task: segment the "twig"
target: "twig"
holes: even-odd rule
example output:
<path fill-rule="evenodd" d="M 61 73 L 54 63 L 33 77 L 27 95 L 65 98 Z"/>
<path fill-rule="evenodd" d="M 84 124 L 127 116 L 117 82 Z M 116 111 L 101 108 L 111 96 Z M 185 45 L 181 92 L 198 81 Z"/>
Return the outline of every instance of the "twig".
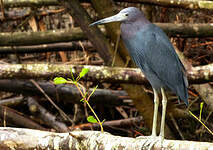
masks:
<path fill-rule="evenodd" d="M 68 120 L 73 124 L 74 124 L 73 120 L 70 119 L 69 116 L 68 116 L 63 112 L 64 111 L 60 109 L 53 101 L 44 91 L 33 79 L 30 80 L 41 92 L 50 102 L 60 113 L 62 117 Z"/>
<path fill-rule="evenodd" d="M 175 119 L 174 120 L 174 116 L 170 113 L 169 115 L 174 125 L 180 136 L 182 140 L 186 140 L 185 139 L 181 131 L 180 130 L 180 129 Z"/>

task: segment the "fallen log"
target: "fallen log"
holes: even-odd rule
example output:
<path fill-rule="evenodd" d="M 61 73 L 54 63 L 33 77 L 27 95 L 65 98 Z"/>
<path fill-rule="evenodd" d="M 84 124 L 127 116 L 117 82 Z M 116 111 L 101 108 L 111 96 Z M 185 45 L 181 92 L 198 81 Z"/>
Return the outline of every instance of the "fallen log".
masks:
<path fill-rule="evenodd" d="M 14 149 L 14 148 L 23 150 L 34 149 L 46 150 L 47 149 L 53 150 L 54 149 L 64 149 L 71 150 L 75 149 L 88 150 L 92 150 L 97 149 L 101 150 L 108 149 L 117 149 L 121 150 L 126 149 L 132 149 L 137 150 L 146 149 L 149 147 L 146 145 L 147 139 L 145 136 L 138 138 L 115 136 L 105 132 L 103 133 L 96 131 L 73 131 L 69 133 L 57 133 L 28 129 L 13 128 L 5 127 L 0 127 L 0 140 L 1 138 L 0 147 L 2 149 Z M 195 150 L 197 149 L 202 150 L 206 150 L 213 149 L 213 143 L 203 142 L 190 141 L 170 140 L 165 139 L 162 146 L 167 149 L 174 150 L 178 149 L 185 150 L 191 149 Z M 158 141 L 154 146 L 153 150 L 161 149 L 161 145 Z"/>
<path fill-rule="evenodd" d="M 61 30 L 37 31 L 39 32 L 14 32 L 10 33 L 4 32 L 6 33 L 0 33 L 0 46 L 24 46 L 29 45 L 44 44 L 60 42 L 66 42 L 82 40 L 88 39 L 79 27 L 69 29 Z M 156 23 L 156 25 L 162 28 L 169 36 L 174 37 L 185 37 L 183 38 L 190 37 L 212 37 L 213 35 L 213 28 L 212 24 L 188 24 L 184 23 L 180 24 L 168 23 Z M 100 26 L 100 28 L 105 34 L 105 28 L 102 26 Z"/>
<path fill-rule="evenodd" d="M 0 79 L 31 79 L 29 78 L 37 79 L 42 79 L 53 80 L 54 77 L 58 77 L 61 76 L 70 78 L 71 76 L 70 71 L 72 67 L 72 73 L 73 73 L 75 77 L 81 72 L 82 68 L 89 68 L 89 72 L 88 73 L 83 79 L 85 80 L 98 82 L 119 83 L 123 83 L 144 84 L 148 84 L 148 82 L 143 74 L 142 74 L 140 69 L 136 68 L 109 67 L 105 66 L 75 65 L 50 64 L 0 64 Z M 213 64 L 209 64 L 209 65 L 193 67 L 187 73 L 189 82 L 193 84 L 198 84 L 210 82 L 213 80 Z"/>
<path fill-rule="evenodd" d="M 82 99 L 81 95 L 78 90 L 74 86 L 61 84 L 62 85 L 55 85 L 49 82 L 37 82 L 39 86 L 43 89 L 45 93 L 53 99 L 55 100 L 62 101 L 67 104 L 81 103 L 80 100 Z M 96 89 L 96 90 L 92 96 L 91 95 L 90 102 L 92 104 L 104 104 L 108 106 L 113 106 L 111 107 L 122 105 L 126 105 L 130 103 L 128 99 L 127 93 L 123 91 L 116 91 L 104 89 Z M 43 96 L 41 92 L 29 81 L 11 80 L 0 80 L 0 91 L 11 92 L 12 92 L 29 96 L 39 96 L 37 95 Z M 88 92 L 91 93 L 93 89 L 89 89 Z"/>
<path fill-rule="evenodd" d="M 9 54 L 14 53 L 18 54 L 27 53 L 41 53 L 46 52 L 63 51 L 67 51 L 82 50 L 82 49 L 81 45 L 77 42 L 63 42 L 61 43 L 43 44 L 39 45 L 23 46 L 1 46 L 0 49 L 0 54 Z M 90 42 L 82 42 L 82 44 L 86 50 L 90 49 L 94 48 L 93 47 Z"/>

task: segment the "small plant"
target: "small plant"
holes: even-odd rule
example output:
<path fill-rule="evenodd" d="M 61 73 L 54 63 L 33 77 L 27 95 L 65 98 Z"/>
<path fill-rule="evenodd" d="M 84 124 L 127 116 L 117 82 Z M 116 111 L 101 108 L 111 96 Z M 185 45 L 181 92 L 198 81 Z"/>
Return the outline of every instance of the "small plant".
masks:
<path fill-rule="evenodd" d="M 81 85 L 78 81 L 88 73 L 89 69 L 87 68 L 83 68 L 82 70 L 76 79 L 75 79 L 71 68 L 71 73 L 72 79 L 66 79 L 62 77 L 58 77 L 54 78 L 54 84 L 74 84 L 76 86 L 82 97 L 81 102 L 85 102 L 92 112 L 94 116 L 89 116 L 87 117 L 87 121 L 91 123 L 96 123 L 100 125 L 101 131 L 102 133 L 103 131 L 103 127 L 102 125 L 105 120 L 104 120 L 101 122 L 100 120 L 93 109 L 89 103 L 89 100 L 90 98 L 93 94 L 97 88 L 98 86 L 95 87 L 89 95 L 88 94 L 88 93 L 83 85 Z"/>
<path fill-rule="evenodd" d="M 200 105 L 200 111 L 199 118 L 193 114 L 190 110 L 188 110 L 190 115 L 191 115 L 204 126 L 207 130 L 207 132 L 208 130 L 210 134 L 213 135 L 213 133 L 205 124 L 202 120 L 202 116 L 201 118 L 202 114 L 202 112 L 204 103 L 202 102 Z"/>

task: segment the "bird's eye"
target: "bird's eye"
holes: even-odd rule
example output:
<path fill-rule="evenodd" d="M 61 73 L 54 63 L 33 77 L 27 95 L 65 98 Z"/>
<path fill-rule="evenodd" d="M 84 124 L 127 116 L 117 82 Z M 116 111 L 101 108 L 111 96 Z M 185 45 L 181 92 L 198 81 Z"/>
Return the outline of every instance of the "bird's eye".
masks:
<path fill-rule="evenodd" d="M 125 14 L 125 16 L 128 16 L 128 14 Z"/>

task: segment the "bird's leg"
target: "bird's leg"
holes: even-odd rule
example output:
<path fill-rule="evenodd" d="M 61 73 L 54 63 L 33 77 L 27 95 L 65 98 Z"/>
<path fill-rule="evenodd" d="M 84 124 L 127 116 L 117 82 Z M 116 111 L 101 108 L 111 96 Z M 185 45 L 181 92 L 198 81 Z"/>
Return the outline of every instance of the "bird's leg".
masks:
<path fill-rule="evenodd" d="M 154 110 L 153 121 L 152 132 L 152 136 L 156 137 L 157 136 L 156 132 L 157 120 L 158 111 L 159 101 L 158 93 L 157 93 L 156 89 L 153 88 L 154 94 Z"/>
<path fill-rule="evenodd" d="M 153 88 L 154 96 L 154 108 L 153 121 L 152 132 L 151 136 L 148 136 L 147 138 L 147 142 L 146 140 L 143 144 L 146 148 L 147 150 L 151 150 L 154 145 L 159 139 L 160 138 L 157 138 L 156 128 L 157 126 L 157 119 L 158 113 L 159 99 L 158 94 L 156 90 L 156 89 Z"/>
<path fill-rule="evenodd" d="M 162 98 L 162 116 L 161 121 L 160 136 L 161 144 L 163 144 L 164 136 L 164 132 L 165 120 L 166 110 L 167 102 L 167 98 L 165 92 L 163 88 L 161 88 Z"/>

